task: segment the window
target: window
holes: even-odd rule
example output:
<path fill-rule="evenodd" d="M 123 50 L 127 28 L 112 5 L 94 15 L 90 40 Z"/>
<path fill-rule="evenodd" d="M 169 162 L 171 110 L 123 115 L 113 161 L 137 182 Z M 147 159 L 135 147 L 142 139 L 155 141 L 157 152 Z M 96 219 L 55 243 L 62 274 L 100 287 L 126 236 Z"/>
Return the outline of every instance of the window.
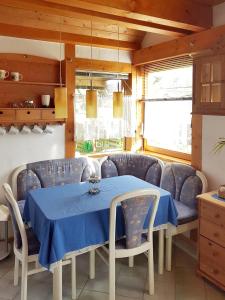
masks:
<path fill-rule="evenodd" d="M 115 74 L 98 73 L 92 74 L 93 81 L 93 88 L 97 90 L 98 96 L 98 117 L 93 119 L 86 118 L 86 90 L 90 88 L 90 80 L 85 73 L 80 72 L 77 76 L 76 80 L 77 82 L 77 86 L 75 96 L 75 109 L 76 117 L 75 115 L 76 129 L 76 151 L 82 154 L 89 153 L 95 153 L 120 151 L 124 149 L 124 137 L 132 135 L 127 128 L 131 116 L 130 109 L 132 106 L 132 98 L 124 96 L 124 119 L 113 119 L 113 92 L 118 90 L 118 81 Z M 122 80 L 127 80 L 128 76 L 120 73 L 119 78 L 119 84 L 122 85 Z M 136 115 L 132 111 L 132 115 Z M 132 127 L 128 129 L 131 131 Z"/>
<path fill-rule="evenodd" d="M 192 101 L 192 66 L 186 66 L 163 70 L 157 70 L 149 72 L 145 75 L 145 86 L 146 84 L 145 95 L 146 100 L 145 105 L 145 117 L 144 136 L 146 140 L 146 149 L 166 153 L 162 150 L 165 149 L 172 155 L 176 153 L 176 156 L 179 157 L 179 153 L 191 154 L 191 123 Z"/>

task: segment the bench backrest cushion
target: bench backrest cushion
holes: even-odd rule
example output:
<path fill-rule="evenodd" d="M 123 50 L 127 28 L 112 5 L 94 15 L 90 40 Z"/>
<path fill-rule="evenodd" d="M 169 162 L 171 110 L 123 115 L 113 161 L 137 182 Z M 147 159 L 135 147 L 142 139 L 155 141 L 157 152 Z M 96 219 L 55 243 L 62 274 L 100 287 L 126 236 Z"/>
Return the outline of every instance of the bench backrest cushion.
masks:
<path fill-rule="evenodd" d="M 155 185 L 159 186 L 162 172 L 162 167 L 158 160 L 154 157 L 136 154 L 116 154 L 108 156 L 102 163 L 101 166 L 101 172 L 102 178 L 106 178 L 110 177 L 126 175 L 131 175 L 139 178 Z"/>
<path fill-rule="evenodd" d="M 196 196 L 202 192 L 202 187 L 203 187 L 201 179 L 196 175 L 196 171 L 192 166 L 176 163 L 170 163 L 172 164 L 167 164 L 164 168 L 162 175 L 160 187 L 170 192 L 174 200 L 180 201 L 191 208 L 196 208 L 197 206 Z"/>
<path fill-rule="evenodd" d="M 31 163 L 27 164 L 27 169 L 20 172 L 17 178 L 17 192 L 18 200 L 25 199 L 27 191 L 31 190 L 31 189 L 48 187 L 67 184 L 72 183 L 77 183 L 82 181 L 86 181 L 90 176 L 92 172 L 91 168 L 86 158 L 74 158 L 70 159 L 61 159 L 49 160 Z"/>

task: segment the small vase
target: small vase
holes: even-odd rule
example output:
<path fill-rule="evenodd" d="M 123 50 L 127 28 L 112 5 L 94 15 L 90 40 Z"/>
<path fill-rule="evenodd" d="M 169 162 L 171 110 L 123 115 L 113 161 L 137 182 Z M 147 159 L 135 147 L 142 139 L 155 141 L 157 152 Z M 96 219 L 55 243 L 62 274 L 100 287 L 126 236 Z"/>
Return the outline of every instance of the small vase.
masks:
<path fill-rule="evenodd" d="M 225 185 L 221 185 L 218 190 L 218 196 L 221 198 L 225 199 Z"/>

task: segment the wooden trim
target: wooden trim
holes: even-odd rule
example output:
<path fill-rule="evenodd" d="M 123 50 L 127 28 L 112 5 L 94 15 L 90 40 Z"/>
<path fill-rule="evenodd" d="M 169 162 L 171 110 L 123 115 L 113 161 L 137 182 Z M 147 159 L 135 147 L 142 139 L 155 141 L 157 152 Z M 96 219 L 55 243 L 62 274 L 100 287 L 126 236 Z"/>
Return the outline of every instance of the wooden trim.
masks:
<path fill-rule="evenodd" d="M 192 166 L 199 170 L 203 169 L 202 168 L 202 116 L 200 115 L 192 115 L 192 156 L 191 158 Z"/>
<path fill-rule="evenodd" d="M 51 15 L 60 16 L 85 20 L 90 21 L 90 16 L 92 17 L 92 21 L 95 22 L 108 23 L 113 25 L 116 24 L 123 26 L 130 29 L 138 30 L 146 32 L 151 32 L 170 36 L 174 37 L 178 37 L 186 35 L 191 33 L 191 31 L 182 28 L 178 28 L 167 25 L 134 19 L 128 17 L 113 15 L 106 13 L 102 13 L 98 11 L 92 11 L 87 9 L 83 9 L 78 7 L 72 7 L 72 6 L 53 3 L 42 2 L 35 0 L 36 1 L 24 0 L 4 0 L 4 6 L 21 9 L 28 10 L 34 10 L 43 13 Z"/>
<path fill-rule="evenodd" d="M 129 1 L 113 0 L 115 1 L 101 0 L 79 0 L 75 1 L 71 0 L 46 0 L 46 2 L 64 5 L 68 5 L 79 8 L 88 9 L 92 11 L 110 14 L 112 17 L 115 16 L 128 17 L 134 19 L 145 21 L 149 21 L 150 20 L 155 23 L 196 31 L 211 27 L 212 25 L 212 8 L 192 1 L 180 0 L 170 0 L 169 5 L 165 5 L 165 0 L 153 0 L 149 1 L 143 0 Z M 201 13 L 201 17 L 199 17 L 200 11 Z"/>
<path fill-rule="evenodd" d="M 59 61 L 56 60 L 38 56 L 24 54 L 10 53 L 0 53 L 0 59 L 15 61 L 20 61 L 28 63 L 32 62 L 33 63 L 43 63 L 48 64 L 59 65 Z"/>
<path fill-rule="evenodd" d="M 66 44 L 65 47 L 65 81 L 67 89 L 68 97 L 68 116 L 65 127 L 65 157 L 68 158 L 73 158 L 75 155 L 75 130 L 74 126 L 75 122 L 74 117 L 74 99 L 73 95 L 75 90 L 75 75 L 73 66 L 72 61 L 75 55 L 75 46 L 73 45 Z"/>
<path fill-rule="evenodd" d="M 92 71 L 90 70 L 106 72 L 125 73 L 132 73 L 132 65 L 128 63 L 120 63 L 116 62 L 99 60 L 95 60 L 79 58 L 74 58 L 73 62 L 73 66 L 75 69 L 82 70 L 87 70 Z"/>
<path fill-rule="evenodd" d="M 147 144 L 147 140 L 145 138 L 144 143 L 144 149 L 145 151 L 149 151 L 155 153 L 157 153 L 172 157 L 181 159 L 187 161 L 191 161 L 191 155 L 189 154 L 184 153 L 176 151 L 174 151 L 166 149 L 155 147 L 153 147 Z"/>
<path fill-rule="evenodd" d="M 92 44 L 94 46 L 100 46 L 104 48 L 120 49 L 125 50 L 134 50 L 139 48 L 138 44 L 133 42 L 121 41 L 118 44 L 118 41 L 111 39 L 101 38 L 82 35 L 64 32 L 61 33 L 61 40 L 60 37 L 59 31 L 47 30 L 16 25 L 12 25 L 8 24 L 0 23 L 0 35 L 5 36 L 9 36 L 21 38 L 33 39 L 47 41 L 56 42 L 60 42 L 67 44 L 76 45 L 74 44 L 81 45 L 88 45 Z"/>
<path fill-rule="evenodd" d="M 141 65 L 169 58 L 186 55 L 199 53 L 206 50 L 210 50 L 212 52 L 222 52 L 225 50 L 224 41 L 225 29 L 225 25 L 217 27 L 197 33 L 184 37 L 145 48 L 133 52 L 133 65 Z"/>

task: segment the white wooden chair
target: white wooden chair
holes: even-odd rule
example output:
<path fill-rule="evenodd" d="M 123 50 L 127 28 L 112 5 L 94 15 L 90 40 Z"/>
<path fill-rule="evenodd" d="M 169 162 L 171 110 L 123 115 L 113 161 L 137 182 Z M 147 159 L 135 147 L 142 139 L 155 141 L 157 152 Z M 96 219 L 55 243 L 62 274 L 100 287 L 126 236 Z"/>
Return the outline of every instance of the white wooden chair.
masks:
<path fill-rule="evenodd" d="M 29 275 L 31 275 L 47 270 L 40 266 L 38 262 L 39 243 L 35 237 L 29 229 L 25 227 L 20 212 L 17 202 L 14 197 L 11 188 L 6 182 L 3 186 L 5 197 L 10 212 L 13 225 L 14 241 L 15 266 L 14 269 L 14 285 L 18 285 L 19 275 L 19 264 L 21 263 L 22 267 L 21 286 L 21 300 L 27 300 L 27 279 Z M 72 263 L 72 269 L 71 267 L 72 275 L 72 299 L 76 299 L 76 283 L 75 256 L 66 257 L 62 264 L 65 265 Z M 30 262 L 35 262 L 35 267 L 30 269 L 29 270 L 28 266 Z"/>
<path fill-rule="evenodd" d="M 154 270 L 153 247 L 153 227 L 160 196 L 159 191 L 151 189 L 145 189 L 132 192 L 129 192 L 114 198 L 111 203 L 110 212 L 110 222 L 109 245 L 109 300 L 115 300 L 115 262 L 116 258 L 132 257 L 142 253 L 148 252 L 149 285 L 149 291 L 150 295 L 154 295 Z M 117 208 L 119 204 L 121 204 L 125 219 L 126 235 L 126 239 L 116 242 L 116 222 Z M 143 225 L 151 205 L 152 207 L 149 223 L 147 236 L 143 237 Z"/>
<path fill-rule="evenodd" d="M 166 232 L 166 270 L 171 272 L 172 266 L 172 237 L 179 234 L 198 228 L 197 208 L 193 206 L 193 202 L 197 202 L 196 197 L 199 193 L 205 193 L 208 187 L 207 180 L 205 176 L 202 172 L 196 170 L 192 167 L 188 165 L 180 164 L 174 164 L 169 164 L 164 168 L 161 181 L 161 187 L 164 189 L 169 190 L 174 198 L 174 202 L 178 212 L 178 226 L 175 226 L 169 223 Z M 170 190 L 171 178 L 175 178 L 174 183 L 174 193 Z M 197 194 L 197 185 L 201 182 L 201 189 Z M 185 178 L 185 171 L 189 175 Z M 174 173 L 171 177 L 171 170 Z M 166 176 L 168 178 L 168 184 Z"/>

